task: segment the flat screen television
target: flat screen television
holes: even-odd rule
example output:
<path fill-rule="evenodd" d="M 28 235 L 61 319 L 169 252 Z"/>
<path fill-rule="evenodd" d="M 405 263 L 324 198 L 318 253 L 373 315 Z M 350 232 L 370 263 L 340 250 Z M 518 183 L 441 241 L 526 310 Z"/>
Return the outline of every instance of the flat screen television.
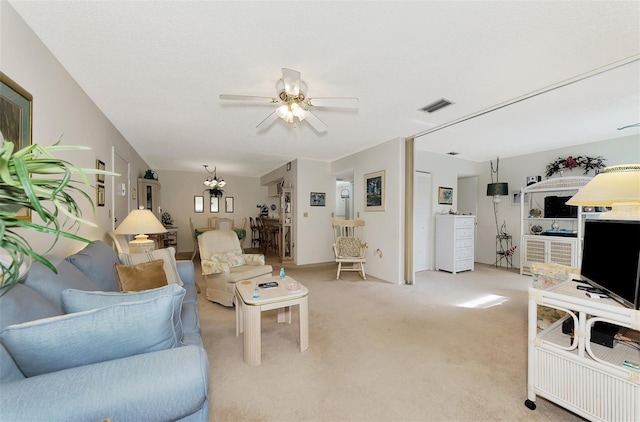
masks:
<path fill-rule="evenodd" d="M 591 285 L 605 290 L 609 296 L 623 304 L 636 310 L 640 309 L 640 220 L 587 220 L 585 224 L 581 271 L 581 279 Z"/>
<path fill-rule="evenodd" d="M 577 206 L 566 205 L 566 203 L 572 196 L 547 196 L 544 200 L 544 218 L 577 218 Z"/>

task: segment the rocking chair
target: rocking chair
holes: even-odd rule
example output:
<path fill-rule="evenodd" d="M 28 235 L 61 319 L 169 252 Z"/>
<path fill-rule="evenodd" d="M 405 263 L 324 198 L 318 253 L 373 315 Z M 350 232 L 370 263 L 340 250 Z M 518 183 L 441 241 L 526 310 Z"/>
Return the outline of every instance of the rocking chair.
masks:
<path fill-rule="evenodd" d="M 367 244 L 361 241 L 360 237 L 362 229 L 365 223 L 363 220 L 334 220 L 332 224 L 335 242 L 333 246 L 335 256 L 338 267 L 336 279 L 340 279 L 340 271 L 357 271 L 366 280 L 364 265 L 366 261 L 365 256 Z M 353 265 L 343 268 L 342 263 L 348 263 Z"/>

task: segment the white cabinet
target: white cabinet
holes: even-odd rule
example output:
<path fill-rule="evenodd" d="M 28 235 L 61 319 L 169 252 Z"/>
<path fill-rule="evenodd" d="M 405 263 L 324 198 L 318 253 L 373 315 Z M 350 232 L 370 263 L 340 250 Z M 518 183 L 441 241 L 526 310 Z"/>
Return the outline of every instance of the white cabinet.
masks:
<path fill-rule="evenodd" d="M 592 179 L 587 176 L 580 176 L 576 177 L 563 177 L 548 179 L 534 184 L 521 189 L 521 239 L 520 273 L 531 275 L 531 263 L 555 263 L 573 267 L 579 267 L 581 258 L 581 249 L 585 216 L 582 207 L 577 207 L 577 212 L 574 217 L 554 217 L 545 215 L 545 198 L 549 196 L 569 197 L 575 194 Z"/>
<path fill-rule="evenodd" d="M 522 242 L 523 260 L 520 271 L 524 274 L 531 274 L 531 264 L 536 263 L 555 263 L 576 268 L 579 266 L 578 257 L 576 250 L 578 243 L 577 238 L 566 238 L 546 236 L 525 235 Z"/>
<path fill-rule="evenodd" d="M 454 273 L 462 271 L 474 271 L 474 248 L 475 216 L 465 215 L 436 215 L 436 270 L 442 270 Z"/>
<path fill-rule="evenodd" d="M 640 371 L 625 366 L 624 361 L 640 362 L 640 351 L 629 345 L 616 342 L 612 348 L 591 342 L 591 328 L 597 322 L 601 321 L 619 326 L 625 337 L 640 340 L 640 311 L 626 307 L 612 300 L 588 298 L 582 290 L 578 290 L 576 282 L 568 281 L 546 289 L 529 288 L 528 327 L 528 373 L 526 406 L 532 410 L 536 408 L 535 400 L 538 395 L 558 404 L 579 415 L 590 420 L 613 421 L 640 421 Z M 538 331 L 537 324 L 538 304 L 567 312 L 567 316 L 542 331 Z M 562 333 L 562 325 L 566 318 L 573 318 L 574 336 Z"/>

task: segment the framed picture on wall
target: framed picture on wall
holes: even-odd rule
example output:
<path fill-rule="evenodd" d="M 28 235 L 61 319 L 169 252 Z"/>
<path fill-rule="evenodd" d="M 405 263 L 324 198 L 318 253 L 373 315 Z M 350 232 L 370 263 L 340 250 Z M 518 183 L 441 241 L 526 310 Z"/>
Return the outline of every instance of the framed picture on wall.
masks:
<path fill-rule="evenodd" d="M 27 147 L 32 144 L 32 104 L 33 96 L 2 72 L 0 72 L 0 132 L 2 132 L 4 139 L 14 144 L 14 151 Z M 31 213 L 28 208 L 24 208 L 17 211 L 16 219 L 31 221 Z"/>
<path fill-rule="evenodd" d="M 310 206 L 325 206 L 325 193 L 311 192 L 310 195 Z"/>
<path fill-rule="evenodd" d="M 385 198 L 386 194 L 385 179 L 385 170 L 376 172 L 370 173 L 364 175 L 364 188 L 365 196 L 364 207 L 365 211 L 385 211 Z"/>
<path fill-rule="evenodd" d="M 98 170 L 105 171 L 105 164 L 102 160 L 96 159 L 96 169 Z M 105 183 L 105 175 L 103 174 L 96 174 L 96 181 L 99 183 Z"/>
<path fill-rule="evenodd" d="M 438 190 L 438 204 L 451 205 L 453 204 L 453 189 L 448 187 L 439 187 Z"/>
<path fill-rule="evenodd" d="M 97 193 L 97 207 L 101 207 L 105 206 L 105 201 L 106 197 L 105 193 L 105 189 L 104 185 L 96 185 Z"/>

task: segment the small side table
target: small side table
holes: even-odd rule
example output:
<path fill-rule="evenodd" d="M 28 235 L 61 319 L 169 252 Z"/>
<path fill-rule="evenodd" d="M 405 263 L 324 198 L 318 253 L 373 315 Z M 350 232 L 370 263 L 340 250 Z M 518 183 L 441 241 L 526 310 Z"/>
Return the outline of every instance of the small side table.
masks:
<path fill-rule="evenodd" d="M 298 291 L 292 292 L 286 289 L 286 285 L 294 280 L 288 276 L 283 280 L 276 276 L 236 282 L 235 286 L 236 302 L 236 336 L 243 332 L 244 362 L 250 365 L 261 365 L 261 313 L 267 310 L 278 309 L 278 322 L 286 322 L 291 323 L 291 306 L 298 305 L 299 313 L 299 333 L 300 351 L 303 352 L 308 349 L 309 338 L 308 327 L 308 289 L 302 285 Z M 276 288 L 260 289 L 260 297 L 255 299 L 252 297 L 256 283 L 276 281 L 280 284 Z"/>

